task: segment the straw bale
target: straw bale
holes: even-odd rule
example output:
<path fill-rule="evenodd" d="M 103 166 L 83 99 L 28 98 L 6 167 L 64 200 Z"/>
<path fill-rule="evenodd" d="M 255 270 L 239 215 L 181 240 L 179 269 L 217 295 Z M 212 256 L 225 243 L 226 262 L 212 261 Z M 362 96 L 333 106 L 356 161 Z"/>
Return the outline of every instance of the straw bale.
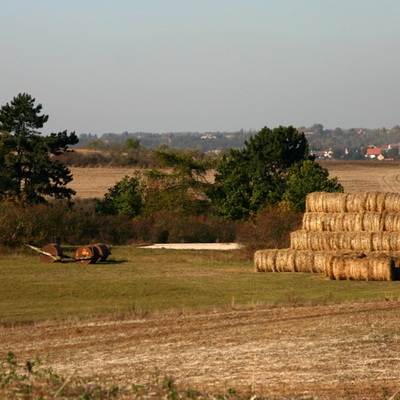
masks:
<path fill-rule="evenodd" d="M 384 212 L 382 216 L 382 226 L 383 224 L 382 230 L 386 231 L 395 232 L 400 232 L 400 213 L 394 212 Z"/>
<path fill-rule="evenodd" d="M 327 267 L 327 275 L 331 279 L 340 280 L 344 279 L 351 280 L 361 280 L 390 281 L 399 278 L 399 268 L 396 268 L 394 258 L 389 255 L 383 254 L 370 255 L 370 254 L 366 256 L 342 255 L 332 255 L 329 260 Z"/>
<path fill-rule="evenodd" d="M 372 251 L 389 252 L 400 252 L 400 232 L 389 232 L 383 231 L 385 232 L 372 232 Z"/>
<path fill-rule="evenodd" d="M 345 210 L 348 212 L 353 212 L 357 213 L 366 211 L 368 194 L 366 193 L 347 193 L 346 196 L 346 205 Z"/>
<path fill-rule="evenodd" d="M 330 214 L 323 213 L 317 212 L 307 212 L 309 213 L 304 213 L 302 223 L 302 228 L 303 230 L 312 231 L 321 231 L 325 230 L 325 223 L 324 225 L 325 216 Z"/>
<path fill-rule="evenodd" d="M 383 232 L 373 232 L 372 235 L 372 251 L 385 252 L 386 252 L 390 251 L 391 245 L 390 241 L 390 237 L 387 233 Z"/>
<path fill-rule="evenodd" d="M 367 192 L 366 204 L 365 207 L 366 211 L 375 212 L 380 212 L 384 211 L 385 207 L 385 203 L 386 193 L 384 192 Z"/>
<path fill-rule="evenodd" d="M 314 256 L 315 252 L 309 251 L 292 250 L 297 252 L 296 253 L 295 264 L 296 272 L 317 272 L 315 271 L 314 260 Z"/>
<path fill-rule="evenodd" d="M 371 211 L 367 212 L 362 213 L 362 230 L 365 231 L 382 231 L 383 229 L 383 214 L 380 212 L 376 212 Z"/>
<path fill-rule="evenodd" d="M 385 230 L 386 231 L 395 231 L 400 232 L 400 212 L 399 214 L 391 212 L 390 213 L 372 212 L 369 211 L 357 213 L 353 212 L 347 213 L 331 213 L 313 212 L 305 213 L 303 216 L 303 220 L 302 229 L 307 231 L 320 232 L 324 231 L 333 232 L 342 232 L 367 231 L 376 232 Z"/>
<path fill-rule="evenodd" d="M 300 231 L 295 231 L 290 234 L 290 248 L 300 250 L 323 251 L 353 251 L 358 252 L 373 251 L 373 233 L 369 232 L 314 232 L 299 230 Z M 378 239 L 375 244 L 379 245 Z M 379 247 L 374 250 L 380 251 Z M 398 250 L 393 248 L 393 252 Z"/>
<path fill-rule="evenodd" d="M 258 272 L 315 272 L 320 273 L 325 271 L 325 267 L 327 252 L 302 251 L 289 249 L 269 249 L 256 251 L 254 257 L 255 271 Z"/>
<path fill-rule="evenodd" d="M 353 232 L 356 231 L 362 231 L 363 229 L 363 213 L 346 213 L 342 215 L 342 229 L 338 229 L 336 230 Z"/>
<path fill-rule="evenodd" d="M 384 208 L 385 211 L 390 212 L 400 212 L 400 194 L 398 193 L 387 193 L 385 197 Z"/>
<path fill-rule="evenodd" d="M 386 281 L 390 281 L 395 279 L 395 262 L 394 258 L 385 256 L 378 256 L 376 257 L 371 257 L 369 260 L 369 273 L 368 280 Z"/>
<path fill-rule="evenodd" d="M 290 249 L 281 249 L 277 252 L 276 257 L 276 266 L 275 264 L 276 271 L 281 272 L 296 272 L 296 264 L 295 266 L 296 258 L 296 250 Z"/>
<path fill-rule="evenodd" d="M 343 193 L 314 192 L 308 194 L 306 198 L 306 212 L 326 212 L 341 213 L 346 211 L 346 195 Z"/>
<path fill-rule="evenodd" d="M 278 252 L 278 249 L 268 249 L 266 250 L 259 250 L 255 252 L 254 258 L 255 268 L 256 272 L 275 272 L 276 270 L 276 256 Z"/>

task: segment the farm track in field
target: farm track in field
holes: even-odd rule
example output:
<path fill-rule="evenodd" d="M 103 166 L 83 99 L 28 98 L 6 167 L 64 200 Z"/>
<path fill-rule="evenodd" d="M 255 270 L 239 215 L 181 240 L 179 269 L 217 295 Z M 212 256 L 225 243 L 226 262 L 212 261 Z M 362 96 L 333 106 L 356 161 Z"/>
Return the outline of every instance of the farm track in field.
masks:
<path fill-rule="evenodd" d="M 27 327 L 0 328 L 1 344 L 25 359 L 39 356 L 57 372 L 67 376 L 74 374 L 92 378 L 94 382 L 113 382 L 121 386 L 148 382 L 157 371 L 164 376 L 172 376 L 181 388 L 189 387 L 204 392 L 221 393 L 230 387 L 242 392 L 271 398 L 356 399 L 378 399 L 384 390 L 393 394 L 399 389 L 400 341 L 400 304 L 397 300 L 378 303 L 368 303 L 306 307 L 293 307 L 168 315 L 138 317 L 122 320 L 91 320 L 43 323 Z"/>
<path fill-rule="evenodd" d="M 344 187 L 346 192 L 380 191 L 381 192 L 400 192 L 400 163 L 392 161 L 322 161 L 319 163 L 324 167 L 328 169 L 330 178 L 337 177 L 339 181 Z M 116 168 L 107 167 L 85 168 L 72 167 L 73 180 L 69 187 L 77 191 L 76 198 L 86 199 L 91 198 L 102 198 L 109 188 L 113 186 L 126 175 L 131 176 L 135 170 L 134 168 Z M 209 179 L 212 180 L 213 175 L 211 173 Z"/>

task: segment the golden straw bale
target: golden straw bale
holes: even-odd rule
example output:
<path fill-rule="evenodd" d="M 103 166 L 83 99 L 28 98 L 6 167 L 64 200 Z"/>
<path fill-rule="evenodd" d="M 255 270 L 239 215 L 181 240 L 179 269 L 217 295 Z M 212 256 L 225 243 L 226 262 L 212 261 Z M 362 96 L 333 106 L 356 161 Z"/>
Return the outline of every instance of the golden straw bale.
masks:
<path fill-rule="evenodd" d="M 345 213 L 343 214 L 342 215 L 342 229 L 338 229 L 338 230 L 343 231 L 353 232 L 354 231 L 362 231 L 363 225 L 363 213 Z"/>
<path fill-rule="evenodd" d="M 385 211 L 390 212 L 400 212 L 400 194 L 398 193 L 387 193 L 385 197 L 384 208 Z"/>
<path fill-rule="evenodd" d="M 345 269 L 346 279 L 351 280 L 369 280 L 369 261 L 367 257 L 362 258 L 356 257 L 344 257 L 344 261 Z"/>
<path fill-rule="evenodd" d="M 290 248 L 299 250 L 322 251 L 345 251 L 366 252 L 375 250 L 379 252 L 380 248 L 373 248 L 373 235 L 377 235 L 376 241 L 375 245 L 379 245 L 379 233 L 365 232 L 313 232 L 301 230 L 290 233 L 290 237 L 291 243 Z M 394 251 L 398 249 L 390 249 Z"/>
<path fill-rule="evenodd" d="M 400 213 L 394 212 L 384 212 L 382 215 L 382 230 L 392 232 L 400 232 Z"/>
<path fill-rule="evenodd" d="M 337 280 L 368 280 L 369 275 L 368 272 L 368 262 L 366 257 L 361 258 L 361 257 L 345 255 L 337 255 L 331 257 L 330 262 L 330 269 L 329 278 Z"/>
<path fill-rule="evenodd" d="M 310 232 L 303 230 L 298 230 L 290 233 L 290 248 L 298 250 L 312 250 L 309 243 L 308 242 L 308 238 L 310 234 Z"/>
<path fill-rule="evenodd" d="M 353 212 L 357 213 L 366 211 L 366 209 L 367 193 L 347 193 L 346 198 L 346 204 L 345 208 L 346 212 Z"/>
<path fill-rule="evenodd" d="M 339 280 L 343 280 L 347 278 L 345 263 L 345 257 L 335 256 L 330 259 L 330 271 L 331 279 Z"/>
<path fill-rule="evenodd" d="M 386 193 L 378 192 L 367 192 L 366 202 L 365 206 L 365 210 L 371 212 L 380 212 L 384 211 L 385 207 L 385 203 Z"/>
<path fill-rule="evenodd" d="M 255 272 L 261 272 L 262 270 L 262 261 L 263 257 L 262 254 L 262 250 L 259 250 L 254 253 L 254 264 Z"/>
<path fill-rule="evenodd" d="M 290 249 L 279 249 L 279 250 L 276 255 L 275 263 L 275 267 L 277 272 L 296 272 L 295 265 L 296 254 L 296 250 Z"/>
<path fill-rule="evenodd" d="M 312 231 L 322 231 L 325 229 L 324 226 L 324 218 L 327 214 L 326 213 L 314 212 L 309 212 L 303 214 L 302 228 L 303 230 Z"/>
<path fill-rule="evenodd" d="M 383 281 L 390 281 L 394 280 L 395 276 L 395 263 L 394 258 L 386 256 L 378 256 L 369 258 L 369 271 L 368 280 Z"/>
<path fill-rule="evenodd" d="M 400 251 L 400 232 L 384 232 L 382 233 L 389 236 L 389 241 L 390 245 L 389 247 L 389 251 L 394 252 Z"/>
<path fill-rule="evenodd" d="M 390 236 L 388 235 L 384 232 L 373 232 L 372 235 L 372 249 L 370 250 L 377 252 L 386 252 L 390 251 Z"/>
<path fill-rule="evenodd" d="M 316 252 L 312 252 L 313 256 L 313 261 L 312 268 L 310 272 L 322 273 L 326 271 L 326 265 L 328 261 L 329 263 L 329 253 L 328 253 L 324 251 L 314 251 Z"/>
<path fill-rule="evenodd" d="M 368 252 L 372 251 L 373 242 L 372 241 L 373 236 L 371 232 L 350 232 L 344 235 L 349 238 L 350 242 L 350 244 L 347 248 L 347 250 L 351 250 L 357 252 Z M 342 250 L 346 250 L 346 249 L 342 247 Z"/>
<path fill-rule="evenodd" d="M 378 255 L 370 255 L 361 257 L 352 255 L 335 255 L 330 257 L 328 266 L 327 267 L 327 275 L 331 279 L 342 280 L 340 279 L 357 280 L 365 280 L 390 281 L 398 278 L 399 274 L 398 275 L 399 268 L 396 268 L 394 258 L 390 256 L 382 254 Z"/>
<path fill-rule="evenodd" d="M 306 212 L 327 212 L 340 213 L 345 212 L 346 198 L 346 194 L 342 193 L 314 192 L 307 195 L 306 200 Z"/>
<path fill-rule="evenodd" d="M 265 250 L 260 250 L 256 251 L 254 257 L 255 271 L 258 272 L 275 272 L 276 270 L 276 258 L 278 251 L 278 249 L 267 249 Z"/>
<path fill-rule="evenodd" d="M 295 265 L 295 268 L 296 272 L 314 272 L 315 267 L 314 266 L 314 256 L 315 252 L 305 250 L 305 251 L 297 250 L 293 250 L 296 251 Z"/>
<path fill-rule="evenodd" d="M 360 230 L 367 231 L 382 231 L 383 229 L 383 213 L 379 212 L 374 212 L 370 211 L 368 212 L 364 212 L 362 215 L 362 229 Z"/>

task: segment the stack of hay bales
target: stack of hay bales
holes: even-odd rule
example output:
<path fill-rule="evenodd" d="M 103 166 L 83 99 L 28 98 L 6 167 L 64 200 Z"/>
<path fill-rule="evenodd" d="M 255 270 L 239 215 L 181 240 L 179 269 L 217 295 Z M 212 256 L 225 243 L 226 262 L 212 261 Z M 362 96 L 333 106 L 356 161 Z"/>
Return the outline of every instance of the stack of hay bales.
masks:
<path fill-rule="evenodd" d="M 398 280 L 400 276 L 400 193 L 383 193 L 377 192 L 355 193 L 337 193 L 315 192 L 308 195 L 306 201 L 306 211 L 303 218 L 302 229 L 291 233 L 289 249 L 270 249 L 257 251 L 254 256 L 255 270 L 262 272 L 323 272 L 331 279 L 376 280 Z"/>

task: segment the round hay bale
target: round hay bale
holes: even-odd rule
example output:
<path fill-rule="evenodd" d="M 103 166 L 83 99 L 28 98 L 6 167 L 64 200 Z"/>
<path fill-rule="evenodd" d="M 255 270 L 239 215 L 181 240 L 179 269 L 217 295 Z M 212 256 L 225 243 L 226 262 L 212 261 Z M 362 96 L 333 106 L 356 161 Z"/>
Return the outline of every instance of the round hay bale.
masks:
<path fill-rule="evenodd" d="M 368 280 L 369 272 L 368 273 L 369 267 L 369 259 L 366 257 L 362 258 L 356 257 L 344 257 L 344 261 L 346 277 L 349 280 Z"/>
<path fill-rule="evenodd" d="M 385 207 L 385 201 L 386 193 L 376 192 L 367 192 L 366 205 L 366 211 L 375 212 L 380 212 L 384 211 Z"/>
<path fill-rule="evenodd" d="M 312 268 L 311 272 L 322 273 L 326 272 L 326 266 L 328 262 L 329 264 L 329 254 L 325 252 L 321 251 L 315 251 L 317 252 L 313 252 L 313 261 Z"/>
<path fill-rule="evenodd" d="M 76 261 L 77 262 L 81 264 L 91 264 L 96 263 L 99 261 L 100 257 L 99 251 L 97 247 L 93 245 L 89 245 L 87 246 L 83 246 L 78 248 L 75 252 L 74 257 Z"/>
<path fill-rule="evenodd" d="M 302 225 L 302 229 L 308 231 L 312 231 L 316 232 L 325 230 L 324 229 L 324 219 L 325 213 L 314 212 L 304 213 L 303 218 Z"/>
<path fill-rule="evenodd" d="M 381 256 L 370 257 L 369 262 L 369 273 L 368 280 L 381 281 L 390 281 L 394 280 L 395 276 L 395 262 L 394 258 L 386 255 L 379 255 Z"/>
<path fill-rule="evenodd" d="M 296 252 L 295 264 L 295 268 L 296 272 L 313 272 L 314 260 L 314 252 L 305 250 L 301 250 Z"/>
<path fill-rule="evenodd" d="M 309 248 L 308 239 L 309 231 L 299 230 L 290 233 L 290 248 L 298 250 L 308 250 Z"/>
<path fill-rule="evenodd" d="M 372 233 L 370 232 L 354 232 L 350 233 L 350 231 L 347 236 L 349 236 L 350 240 L 350 244 L 349 249 L 350 250 L 357 252 L 368 252 L 372 251 L 373 246 L 372 239 L 373 241 Z"/>
<path fill-rule="evenodd" d="M 337 256 L 333 256 L 330 261 L 331 273 L 331 274 L 332 279 L 338 280 L 342 280 L 347 279 L 346 269 L 345 266 L 344 257 Z"/>
<path fill-rule="evenodd" d="M 384 212 L 382 216 L 383 225 L 382 230 L 390 232 L 400 232 L 400 213 L 392 212 Z"/>
<path fill-rule="evenodd" d="M 276 270 L 276 256 L 278 252 L 278 249 L 267 249 L 265 250 L 258 250 L 255 254 L 254 258 L 255 268 L 256 272 L 275 272 Z"/>
<path fill-rule="evenodd" d="M 347 193 L 346 200 L 346 204 L 345 208 L 346 208 L 345 212 L 353 212 L 358 213 L 366 211 L 367 205 L 367 193 Z"/>
<path fill-rule="evenodd" d="M 345 213 L 341 215 L 343 219 L 341 232 L 342 231 L 351 232 L 358 231 L 362 231 L 363 225 L 363 213 Z"/>
<path fill-rule="evenodd" d="M 384 206 L 384 210 L 388 212 L 400 212 L 400 194 L 398 193 L 387 193 L 385 197 Z"/>
<path fill-rule="evenodd" d="M 383 234 L 388 236 L 389 238 L 389 251 L 392 252 L 396 252 L 400 251 L 400 232 L 383 232 Z"/>
<path fill-rule="evenodd" d="M 362 230 L 365 231 L 371 231 L 373 232 L 378 231 L 382 231 L 383 229 L 383 214 L 380 212 L 366 212 L 362 214 Z"/>
<path fill-rule="evenodd" d="M 296 272 L 295 270 L 295 266 L 296 250 L 290 249 L 279 249 L 276 255 L 276 271 L 281 272 Z"/>
<path fill-rule="evenodd" d="M 345 212 L 346 200 L 346 196 L 344 193 L 340 193 L 334 192 L 335 193 L 323 192 L 314 192 L 307 195 L 306 200 L 306 212 L 317 212 L 338 213 Z"/>
<path fill-rule="evenodd" d="M 390 243 L 389 236 L 383 232 L 373 232 L 371 233 L 372 241 L 372 247 L 371 251 L 381 252 L 384 251 L 390 251 Z"/>

